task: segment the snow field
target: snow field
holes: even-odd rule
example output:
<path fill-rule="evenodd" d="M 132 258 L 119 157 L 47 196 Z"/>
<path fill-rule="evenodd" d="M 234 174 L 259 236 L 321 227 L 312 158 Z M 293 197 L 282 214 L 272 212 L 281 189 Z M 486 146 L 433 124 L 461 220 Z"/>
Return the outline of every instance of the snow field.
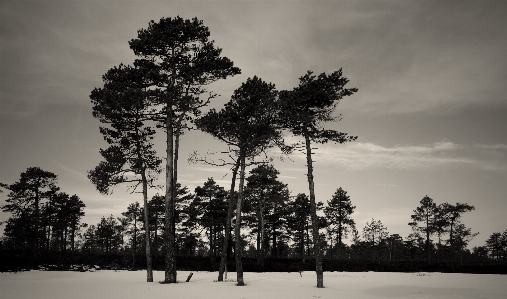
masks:
<path fill-rule="evenodd" d="M 316 288 L 316 276 L 314 272 L 302 272 L 302 278 L 298 272 L 286 273 L 259 273 L 245 272 L 244 277 L 247 285 L 243 287 L 236 286 L 234 281 L 237 273 L 228 273 L 228 282 L 215 282 L 218 272 L 194 272 L 190 283 L 184 283 L 190 271 L 178 271 L 178 284 L 159 284 L 164 278 L 163 271 L 154 271 L 154 283 L 146 283 L 146 271 L 121 271 L 103 270 L 95 272 L 45 271 L 35 270 L 21 273 L 0 273 L 0 299 L 12 298 L 63 299 L 98 299 L 102 298 L 115 299 L 137 299 L 146 298 L 153 299 L 166 298 L 247 299 L 318 298 L 324 299 L 339 298 L 349 299 L 362 298 L 430 298 L 434 299 L 463 298 L 507 298 L 507 275 L 424 273 L 343 272 L 325 272 L 324 277 L 325 288 L 321 289 Z"/>

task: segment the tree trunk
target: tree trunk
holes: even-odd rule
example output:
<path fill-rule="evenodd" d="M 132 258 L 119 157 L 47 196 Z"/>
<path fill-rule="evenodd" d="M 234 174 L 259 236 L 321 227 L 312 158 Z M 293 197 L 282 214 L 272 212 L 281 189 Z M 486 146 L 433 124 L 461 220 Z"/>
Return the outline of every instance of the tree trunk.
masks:
<path fill-rule="evenodd" d="M 260 246 L 261 244 L 260 251 L 260 259 L 261 263 L 260 264 L 262 269 L 264 267 L 265 251 L 265 238 L 264 225 L 265 227 L 264 220 L 264 200 L 263 195 L 261 192 L 260 212 Z"/>
<path fill-rule="evenodd" d="M 227 255 L 229 248 L 229 241 L 231 238 L 231 223 L 234 205 L 234 194 L 236 178 L 237 174 L 241 161 L 238 159 L 233 170 L 231 186 L 229 197 L 227 217 L 226 219 L 224 240 L 221 255 L 221 260 L 220 264 L 219 271 L 218 281 L 223 281 L 223 275 L 226 268 L 227 260 Z"/>
<path fill-rule="evenodd" d="M 339 222 L 338 231 L 338 242 L 337 246 L 338 248 L 337 252 L 338 260 L 342 259 L 341 258 L 341 254 L 342 240 L 342 233 L 343 229 L 341 221 Z"/>
<path fill-rule="evenodd" d="M 450 226 L 449 237 L 450 244 L 451 258 L 451 265 L 453 268 L 454 264 L 454 261 L 455 257 L 454 252 L 454 248 L 453 231 L 453 226 L 454 222 L 451 222 Z"/>
<path fill-rule="evenodd" d="M 212 260 L 213 256 L 213 240 L 214 242 L 213 233 L 213 228 L 214 227 L 210 226 L 209 231 L 209 243 L 210 241 L 209 248 L 209 253 L 208 253 L 211 260 Z"/>
<path fill-rule="evenodd" d="M 300 251 L 301 257 L 303 262 L 305 262 L 305 248 L 304 244 L 305 240 L 305 235 L 304 228 L 305 230 L 304 223 L 303 222 L 303 226 L 300 232 Z"/>
<path fill-rule="evenodd" d="M 260 230 L 261 232 L 260 224 L 260 220 L 257 225 L 257 230 L 256 247 L 256 255 L 257 265 L 260 265 L 261 263 L 261 256 L 260 252 L 261 244 L 261 239 L 260 234 L 261 236 Z"/>
<path fill-rule="evenodd" d="M 317 286 L 319 288 L 324 288 L 323 281 L 322 254 L 321 251 L 318 221 L 316 210 L 316 203 L 314 187 L 313 174 L 310 139 L 308 135 L 306 135 L 305 138 L 306 143 L 307 159 L 308 177 L 307 175 L 309 185 L 310 199 L 311 216 L 312 224 L 312 229 L 314 245 L 314 254 L 316 262 Z"/>
<path fill-rule="evenodd" d="M 76 225 L 75 221 L 72 225 L 71 236 L 71 247 L 72 255 L 75 251 L 75 235 Z"/>
<path fill-rule="evenodd" d="M 66 224 L 65 225 L 64 231 L 63 248 L 63 253 L 66 253 L 67 245 L 68 228 Z"/>
<path fill-rule="evenodd" d="M 155 225 L 154 230 L 155 228 L 154 243 L 154 253 L 155 257 L 158 257 L 158 212 L 155 211 L 154 216 L 155 214 Z"/>
<path fill-rule="evenodd" d="M 141 173 L 142 178 L 143 192 L 144 215 L 145 221 L 145 244 L 147 267 L 147 282 L 153 282 L 152 256 L 151 254 L 150 233 L 148 204 L 148 200 L 147 189 L 148 189 L 146 175 L 144 166 Z"/>
<path fill-rule="evenodd" d="M 240 173 L 240 180 L 238 196 L 236 215 L 235 232 L 236 244 L 235 252 L 236 258 L 237 286 L 244 286 L 243 274 L 242 261 L 242 245 L 240 232 L 241 224 L 241 216 L 242 200 L 244 183 L 245 171 L 245 158 L 243 153 L 240 153 L 241 168 Z"/>
<path fill-rule="evenodd" d="M 428 263 L 432 262 L 431 261 L 430 252 L 430 237 L 429 224 L 429 220 L 427 216 L 426 223 L 426 248 L 428 257 Z"/>
<path fill-rule="evenodd" d="M 306 255 L 304 256 L 310 256 L 310 248 L 309 231 L 309 225 L 307 220 L 305 220 L 306 237 Z"/>
<path fill-rule="evenodd" d="M 167 147 L 166 156 L 167 160 L 166 167 L 166 183 L 165 206 L 165 236 L 166 244 L 165 267 L 165 283 L 176 283 L 176 271 L 175 248 L 175 225 L 174 218 L 175 200 L 173 190 L 174 185 L 173 178 L 174 173 L 173 144 L 173 131 L 172 98 L 173 94 L 171 89 L 171 94 L 168 95 L 167 103 L 166 122 Z"/>
<path fill-rule="evenodd" d="M 137 210 L 135 210 L 134 213 L 134 228 L 133 241 L 132 256 L 133 270 L 135 267 L 135 255 L 137 247 Z"/>
<path fill-rule="evenodd" d="M 35 199 L 34 204 L 35 210 L 34 215 L 35 213 L 34 221 L 35 225 L 34 232 L 34 237 L 35 237 L 33 241 L 35 242 L 34 244 L 35 250 L 36 252 L 39 248 L 39 241 L 40 237 L 39 230 L 39 190 L 37 187 L 35 190 Z"/>
<path fill-rule="evenodd" d="M 275 220 L 272 225 L 273 226 L 272 231 L 272 244 L 273 242 L 272 249 L 272 257 L 274 258 L 278 258 L 277 240 L 276 235 L 276 229 L 275 224 L 276 220 Z M 275 207 L 276 209 L 276 206 Z"/>

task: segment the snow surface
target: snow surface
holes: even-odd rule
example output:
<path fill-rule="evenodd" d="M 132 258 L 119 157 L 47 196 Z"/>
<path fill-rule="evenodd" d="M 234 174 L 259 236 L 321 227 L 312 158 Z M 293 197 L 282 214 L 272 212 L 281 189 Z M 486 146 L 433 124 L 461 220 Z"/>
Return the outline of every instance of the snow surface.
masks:
<path fill-rule="evenodd" d="M 154 283 L 146 283 L 146 271 L 123 271 L 101 270 L 96 272 L 44 271 L 35 270 L 26 272 L 12 273 L 0 273 L 0 298 L 29 298 L 46 299 L 59 298 L 70 299 L 107 298 L 138 299 L 147 298 L 152 299 L 165 298 L 249 299 L 258 298 L 266 299 L 297 298 L 342 298 L 346 299 L 363 298 L 486 298 L 507 298 L 507 275 L 428 273 L 339 272 L 325 272 L 324 277 L 325 288 L 321 289 L 316 288 L 316 272 L 302 272 L 302 278 L 298 272 L 286 273 L 260 273 L 244 272 L 245 286 L 241 287 L 235 286 L 236 273 L 228 273 L 229 282 L 215 282 L 218 272 L 195 272 L 190 282 L 184 283 L 190 271 L 178 271 L 178 284 L 159 284 L 164 278 L 163 271 L 154 271 Z"/>

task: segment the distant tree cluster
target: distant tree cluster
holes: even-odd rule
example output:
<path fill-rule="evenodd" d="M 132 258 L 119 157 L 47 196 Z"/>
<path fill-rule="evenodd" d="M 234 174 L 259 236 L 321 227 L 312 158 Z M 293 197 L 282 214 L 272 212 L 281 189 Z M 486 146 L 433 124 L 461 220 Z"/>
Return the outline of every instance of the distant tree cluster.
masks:
<path fill-rule="evenodd" d="M 11 184 L 1 184 L 8 192 L 5 206 L 1 207 L 3 212 L 8 212 L 12 215 L 5 223 L 4 234 L 2 240 L 2 246 L 7 248 L 30 251 L 35 254 L 44 252 L 53 251 L 64 253 L 68 251 L 74 252 L 79 249 L 76 245 L 76 236 L 81 226 L 80 219 L 85 215 L 84 211 L 85 205 L 77 195 L 71 195 L 60 191 L 56 174 L 43 170 L 38 167 L 31 167 L 21 174 L 19 181 Z"/>

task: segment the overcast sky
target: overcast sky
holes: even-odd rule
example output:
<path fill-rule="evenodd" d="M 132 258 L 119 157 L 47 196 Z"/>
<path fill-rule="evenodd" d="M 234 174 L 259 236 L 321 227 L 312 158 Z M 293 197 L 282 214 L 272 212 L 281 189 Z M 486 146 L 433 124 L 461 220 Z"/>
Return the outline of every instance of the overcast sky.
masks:
<path fill-rule="evenodd" d="M 353 215 L 359 231 L 373 218 L 382 222 L 390 232 L 406 237 L 410 232 L 410 216 L 423 197 L 429 195 L 438 204 L 464 202 L 475 206 L 476 210 L 465 215 L 463 222 L 479 234 L 471 243 L 471 247 L 482 245 L 490 235 L 507 229 L 507 38 L 507 1 L 182 1 L 0 1 L 0 7 L 0 182 L 11 184 L 29 167 L 37 166 L 56 174 L 62 191 L 79 196 L 86 204 L 84 222 L 96 225 L 101 216 L 120 215 L 130 202 L 142 201 L 140 194 L 130 194 L 121 186 L 110 196 L 100 195 L 85 176 L 100 160 L 99 148 L 108 147 L 99 132 L 100 121 L 93 118 L 89 94 L 96 87 L 102 87 L 101 76 L 109 69 L 120 64 L 131 64 L 135 58 L 127 43 L 150 21 L 166 17 L 200 18 L 208 28 L 215 43 L 242 70 L 242 74 L 211 85 L 209 89 L 221 95 L 209 107 L 220 108 L 247 78 L 256 75 L 265 81 L 274 83 L 279 90 L 292 89 L 307 70 L 327 73 L 343 68 L 344 76 L 350 79 L 349 87 L 357 87 L 359 91 L 341 102 L 337 110 L 344 119 L 327 127 L 359 136 L 356 142 L 345 145 L 319 145 L 315 157 L 316 200 L 326 202 L 340 186 L 347 191 L 356 209 Z M 187 164 L 186 159 L 193 150 L 201 151 L 226 149 L 220 143 L 199 132 L 190 132 L 183 136 L 179 174 L 180 182 L 192 190 L 212 176 L 225 189 L 230 185 L 229 169 Z M 293 196 L 308 190 L 304 157 L 296 155 L 275 164 Z M 164 137 L 162 133 L 156 140 L 158 153 L 164 154 Z M 5 221 L 10 214 L 0 212 L 0 221 Z M 0 195 L 0 205 L 5 204 L 6 193 Z"/>

